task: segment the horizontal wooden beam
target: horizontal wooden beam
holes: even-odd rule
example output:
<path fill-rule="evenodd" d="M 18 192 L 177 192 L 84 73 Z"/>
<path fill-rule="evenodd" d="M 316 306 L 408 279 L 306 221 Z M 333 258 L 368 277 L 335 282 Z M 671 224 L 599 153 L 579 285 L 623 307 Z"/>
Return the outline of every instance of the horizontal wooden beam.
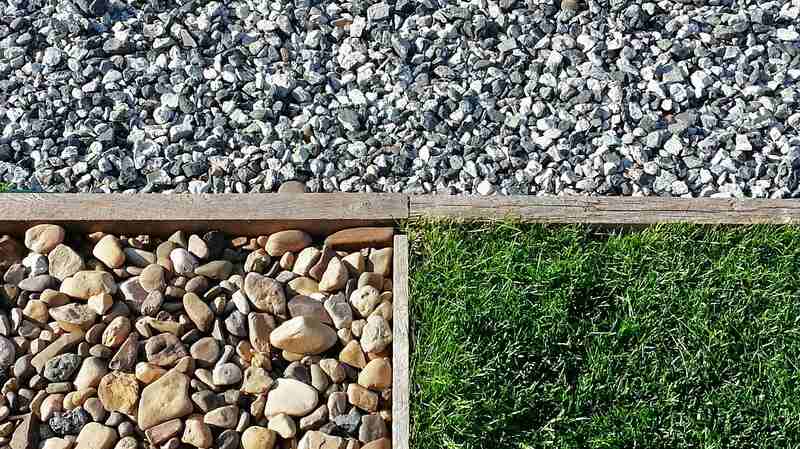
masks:
<path fill-rule="evenodd" d="M 477 197 L 473 196 L 418 195 L 409 197 L 410 218 L 448 218 L 468 220 L 499 220 L 511 218 L 527 222 L 558 223 L 586 223 L 602 225 L 641 225 L 661 223 L 735 224 L 778 223 L 800 223 L 800 201 L 794 200 L 748 199 L 744 200 L 700 198 L 696 199 L 649 197 L 506 196 Z"/>
<path fill-rule="evenodd" d="M 352 194 L 348 193 L 292 194 L 206 194 L 188 195 L 138 194 L 134 195 L 116 194 L 14 194 L 0 194 L 0 233 L 19 234 L 32 225 L 45 222 L 61 224 L 77 231 L 113 231 L 117 233 L 165 235 L 177 229 L 192 231 L 215 229 L 237 235 L 262 235 L 286 229 L 303 229 L 319 237 L 342 229 L 361 226 L 391 225 L 408 217 L 408 197 L 401 194 Z"/>
<path fill-rule="evenodd" d="M 498 220 L 512 218 L 526 222 L 559 223 L 585 223 L 603 225 L 640 225 L 677 222 L 714 224 L 800 223 L 800 201 L 792 200 L 663 198 L 659 197 L 473 196 L 331 193 L 310 194 L 211 194 L 187 195 L 137 194 L 16 194 L 0 194 L 0 233 L 19 234 L 34 223 L 55 222 L 80 231 L 114 231 L 118 233 L 164 235 L 176 229 L 195 231 L 214 228 L 233 234 L 258 235 L 292 228 L 303 229 L 317 236 L 323 236 L 342 229 L 361 226 L 386 226 L 408 218 L 449 218 L 469 220 Z"/>

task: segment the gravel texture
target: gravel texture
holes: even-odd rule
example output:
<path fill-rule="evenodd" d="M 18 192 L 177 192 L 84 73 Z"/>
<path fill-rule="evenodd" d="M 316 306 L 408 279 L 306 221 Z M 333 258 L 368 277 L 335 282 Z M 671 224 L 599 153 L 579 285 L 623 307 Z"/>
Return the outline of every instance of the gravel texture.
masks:
<path fill-rule="evenodd" d="M 644 2 L 613 0 L 476 0 L 230 1 L 8 0 L 0 9 L 0 181 L 36 191 L 255 192 L 275 191 L 286 180 L 304 181 L 310 191 L 401 191 L 413 193 L 544 194 L 562 193 L 740 197 L 800 197 L 797 168 L 800 164 L 800 87 L 800 0 L 757 1 L 711 0 Z"/>
<path fill-rule="evenodd" d="M 166 241 L 151 236 L 71 235 L 58 225 L 41 224 L 28 229 L 23 239 L 0 235 L 0 447 L 14 449 L 274 449 L 391 449 L 392 347 L 392 228 L 357 228 L 329 235 L 320 249 L 304 231 L 290 230 L 252 238 L 226 236 L 217 230 L 195 235 L 177 231 Z M 33 271 L 32 259 L 46 260 L 41 273 Z"/>

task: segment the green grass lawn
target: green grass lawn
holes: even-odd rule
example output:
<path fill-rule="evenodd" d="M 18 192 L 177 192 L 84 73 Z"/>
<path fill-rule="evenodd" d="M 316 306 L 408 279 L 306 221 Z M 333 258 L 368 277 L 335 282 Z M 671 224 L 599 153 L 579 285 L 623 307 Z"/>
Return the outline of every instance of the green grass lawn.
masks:
<path fill-rule="evenodd" d="M 800 276 L 800 228 L 785 227 L 711 228 L 676 226 L 632 231 L 592 231 L 584 227 L 558 227 L 431 223 L 411 223 L 407 228 L 412 241 L 412 440 L 414 448 L 800 448 L 800 394 L 798 368 L 800 361 Z"/>

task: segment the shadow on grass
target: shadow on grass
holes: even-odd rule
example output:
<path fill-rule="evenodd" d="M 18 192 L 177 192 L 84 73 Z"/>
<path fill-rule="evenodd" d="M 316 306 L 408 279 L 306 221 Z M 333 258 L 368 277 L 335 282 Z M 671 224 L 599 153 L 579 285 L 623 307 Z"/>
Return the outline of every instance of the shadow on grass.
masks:
<path fill-rule="evenodd" d="M 797 266 L 800 261 L 800 231 L 790 227 L 706 228 L 691 226 L 664 226 L 637 230 L 593 232 L 589 228 L 438 223 L 414 223 L 407 228 L 412 238 L 411 292 L 413 329 L 412 392 L 413 445 L 417 448 L 674 448 L 679 447 L 746 448 L 799 447 L 800 397 L 796 388 L 800 337 Z"/>

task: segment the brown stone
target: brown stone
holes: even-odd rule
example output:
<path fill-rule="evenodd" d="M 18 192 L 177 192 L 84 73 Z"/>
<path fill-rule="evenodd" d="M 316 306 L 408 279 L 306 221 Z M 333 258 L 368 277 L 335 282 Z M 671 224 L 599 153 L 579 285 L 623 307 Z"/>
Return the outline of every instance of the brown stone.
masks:
<path fill-rule="evenodd" d="M 291 295 L 311 295 L 319 293 L 319 285 L 314 279 L 307 277 L 300 277 L 293 279 L 287 283 L 287 292 Z"/>
<path fill-rule="evenodd" d="M 269 389 L 273 382 L 273 381 L 266 370 L 260 367 L 251 366 L 245 370 L 241 390 L 243 393 L 251 395 L 258 395 L 266 393 Z"/>
<path fill-rule="evenodd" d="M 247 274 L 244 280 L 244 291 L 247 297 L 250 301 L 259 311 L 271 313 L 275 315 L 285 315 L 287 311 L 286 297 L 282 285 L 273 279 L 253 272 Z"/>
<path fill-rule="evenodd" d="M 146 266 L 139 276 L 139 282 L 141 286 L 146 292 L 150 293 L 150 292 L 163 290 L 166 286 L 166 270 L 160 264 L 151 264 Z"/>
<path fill-rule="evenodd" d="M 200 367 L 208 368 L 214 365 L 220 357 L 220 346 L 216 339 L 212 337 L 204 337 L 193 343 L 190 349 L 190 353 Z"/>
<path fill-rule="evenodd" d="M 367 362 L 362 348 L 358 341 L 352 340 L 343 348 L 339 355 L 339 359 L 340 361 L 356 368 L 364 368 Z"/>
<path fill-rule="evenodd" d="M 272 430 L 258 426 L 250 426 L 242 433 L 241 442 L 243 449 L 273 449 L 277 441 L 277 434 Z"/>
<path fill-rule="evenodd" d="M 139 397 L 139 386 L 136 377 L 131 374 L 115 371 L 107 374 L 103 377 L 97 389 L 98 397 L 107 411 L 118 411 L 130 415 L 134 415 Z"/>
<path fill-rule="evenodd" d="M 125 263 L 126 257 L 119 239 L 112 235 L 106 235 L 95 245 L 92 254 L 104 264 L 110 268 L 121 268 Z"/>
<path fill-rule="evenodd" d="M 328 421 L 328 409 L 326 403 L 320 406 L 307 416 L 303 417 L 299 420 L 299 426 L 301 430 L 318 429 L 324 424 Z"/>
<path fill-rule="evenodd" d="M 329 417 L 332 419 L 338 416 L 347 414 L 349 406 L 348 403 L 347 394 L 343 392 L 337 392 L 339 391 L 330 393 L 327 404 L 329 413 Z"/>
<path fill-rule="evenodd" d="M 32 251 L 37 253 L 46 255 L 56 247 L 63 242 L 65 235 L 65 231 L 61 226 L 50 224 L 41 224 L 32 227 L 27 230 L 25 234 L 25 246 Z"/>
<path fill-rule="evenodd" d="M 309 431 L 304 434 L 298 444 L 297 449 L 345 449 L 347 443 L 343 438 L 329 435 L 319 431 Z"/>
<path fill-rule="evenodd" d="M 145 432 L 146 437 L 152 444 L 157 445 L 171 438 L 179 433 L 183 427 L 183 422 L 179 419 L 173 419 L 168 421 L 147 429 Z"/>
<path fill-rule="evenodd" d="M 138 424 L 141 429 L 146 429 L 175 418 L 186 416 L 192 412 L 193 406 L 188 393 L 190 381 L 187 376 L 177 371 L 172 370 L 143 389 L 138 409 Z"/>
<path fill-rule="evenodd" d="M 275 319 L 270 315 L 266 313 L 255 313 L 253 312 L 248 315 L 249 340 L 253 350 L 260 352 L 269 353 L 271 348 L 269 341 L 270 334 L 276 327 Z"/>
<path fill-rule="evenodd" d="M 366 388 L 379 391 L 392 387 L 392 369 L 391 364 L 388 358 L 379 358 L 369 361 L 358 375 L 358 384 Z"/>
<path fill-rule="evenodd" d="M 68 277 L 84 269 L 84 260 L 78 253 L 68 246 L 63 244 L 59 244 L 48 254 L 49 268 L 49 274 L 54 277 L 62 281 Z"/>
<path fill-rule="evenodd" d="M 11 449 L 29 449 L 37 447 L 39 439 L 38 424 L 39 424 L 37 418 L 31 413 L 25 415 L 18 425 L 11 438 L 9 445 Z"/>
<path fill-rule="evenodd" d="M 344 368 L 339 361 L 335 359 L 330 358 L 320 360 L 319 365 L 325 374 L 335 383 L 339 383 L 343 382 L 346 378 L 346 373 Z"/>
<path fill-rule="evenodd" d="M 288 320 L 283 323 L 270 334 L 270 342 L 272 346 L 288 351 L 301 354 L 319 354 L 329 349 L 337 342 L 338 338 L 335 331 L 330 327 L 324 324 L 317 319 L 304 316 L 300 316 Z"/>
<path fill-rule="evenodd" d="M 66 304 L 70 302 L 70 298 L 65 294 L 55 290 L 49 289 L 44 291 L 40 295 L 40 300 L 47 304 L 49 308 L 50 307 L 57 307 Z"/>
<path fill-rule="evenodd" d="M 190 235 L 188 240 L 187 247 L 188 251 L 200 259 L 207 259 L 209 256 L 209 249 L 205 241 L 199 236 L 195 234 Z"/>
<path fill-rule="evenodd" d="M 117 291 L 117 285 L 112 274 L 102 271 L 80 271 L 71 277 L 65 279 L 62 283 L 60 289 L 61 292 L 72 297 L 87 300 L 92 296 L 104 293 L 115 294 Z"/>
<path fill-rule="evenodd" d="M 167 371 L 164 369 L 155 365 L 145 362 L 140 362 L 136 364 L 135 371 L 135 375 L 138 380 L 147 385 L 157 380 L 163 376 Z"/>
<path fill-rule="evenodd" d="M 129 334 L 125 341 L 120 346 L 116 353 L 110 361 L 108 365 L 110 369 L 130 372 L 133 370 L 137 360 L 138 354 L 138 334 L 134 332 Z"/>
<path fill-rule="evenodd" d="M 63 306 L 56 307 L 49 310 L 50 316 L 58 323 L 61 328 L 69 332 L 87 331 L 93 325 L 97 317 L 97 313 L 85 304 L 70 303 Z"/>
<path fill-rule="evenodd" d="M 215 260 L 217 261 L 212 261 L 198 267 L 194 270 L 196 275 L 203 276 L 210 279 L 219 281 L 228 279 L 233 271 L 233 264 L 226 260 Z"/>
<path fill-rule="evenodd" d="M 85 425 L 81 430 L 76 441 L 75 449 L 111 449 L 117 441 L 118 435 L 115 429 L 93 422 L 92 422 Z"/>
<path fill-rule="evenodd" d="M 306 415 L 316 408 L 319 399 L 317 391 L 312 387 L 302 382 L 293 379 L 281 378 L 275 381 L 276 387 L 268 392 L 264 414 L 268 419 L 281 413 L 286 414 L 290 416 L 301 417 Z"/>
<path fill-rule="evenodd" d="M 140 306 L 140 311 L 142 315 L 149 316 L 155 316 L 160 309 L 164 301 L 164 295 L 158 290 L 154 290 L 147 294 L 144 300 Z"/>
<path fill-rule="evenodd" d="M 168 333 L 176 335 L 180 334 L 182 328 L 181 324 L 175 321 L 154 319 L 148 317 L 143 320 L 149 327 L 158 332 L 164 333 Z"/>
<path fill-rule="evenodd" d="M 30 300 L 25 306 L 23 310 L 23 316 L 31 320 L 38 322 L 39 324 L 43 324 L 47 322 L 49 317 L 48 308 L 47 304 L 42 301 L 38 300 Z"/>
<path fill-rule="evenodd" d="M 162 333 L 148 339 L 145 345 L 146 356 L 149 362 L 159 366 L 172 366 L 181 358 L 189 355 L 185 347 L 175 335 L 170 333 Z"/>
<path fill-rule="evenodd" d="M 378 273 L 387 278 L 391 276 L 391 273 L 393 261 L 393 249 L 391 247 L 372 251 L 371 250 L 369 257 L 374 272 Z"/>
<path fill-rule="evenodd" d="M 308 276 L 315 280 L 319 282 L 328 266 L 330 260 L 336 256 L 336 253 L 331 249 L 327 247 L 323 247 L 321 254 L 318 260 L 314 265 L 308 272 Z"/>
<path fill-rule="evenodd" d="M 114 301 L 113 296 L 107 293 L 101 293 L 93 296 L 88 299 L 88 306 L 93 310 L 99 315 L 102 315 L 109 311 L 113 305 Z"/>
<path fill-rule="evenodd" d="M 312 238 L 305 232 L 297 230 L 287 230 L 274 233 L 269 236 L 265 248 L 268 254 L 273 257 L 279 257 L 288 252 L 297 252 L 312 244 Z"/>
<path fill-rule="evenodd" d="M 365 318 L 368 317 L 381 302 L 380 295 L 380 291 L 369 284 L 354 290 L 350 297 L 350 303 L 360 316 Z"/>
<path fill-rule="evenodd" d="M 393 316 L 393 303 L 385 299 L 382 293 L 382 301 L 380 305 L 373 311 L 373 314 L 382 316 L 387 322 L 391 320 Z"/>
<path fill-rule="evenodd" d="M 249 253 L 245 261 L 244 268 L 245 272 L 250 272 L 263 273 L 269 269 L 269 265 L 271 261 L 270 257 L 262 247 Z"/>
<path fill-rule="evenodd" d="M 289 416 L 285 414 L 279 414 L 269 419 L 268 425 L 268 429 L 275 431 L 281 438 L 285 439 L 292 438 L 296 435 L 297 431 L 296 425 L 293 419 Z"/>
<path fill-rule="evenodd" d="M 324 323 L 333 325 L 333 321 L 326 310 L 322 301 L 303 295 L 299 295 L 293 297 L 288 303 L 288 309 L 291 317 L 306 316 L 315 318 Z"/>
<path fill-rule="evenodd" d="M 348 384 L 347 394 L 349 403 L 361 409 L 369 412 L 373 412 L 377 411 L 379 400 L 379 395 L 357 384 Z"/>
<path fill-rule="evenodd" d="M 209 331 L 214 320 L 214 315 L 209 306 L 204 302 L 195 293 L 186 293 L 183 297 L 183 305 L 186 313 L 198 329 L 204 332 Z"/>
<path fill-rule="evenodd" d="M 348 278 L 348 270 L 338 258 L 332 258 L 318 285 L 320 291 L 327 292 L 334 292 L 342 289 L 346 286 Z"/>
<path fill-rule="evenodd" d="M 343 263 L 348 270 L 351 277 L 358 278 L 366 269 L 366 260 L 363 254 L 360 251 L 349 254 L 342 259 Z"/>
<path fill-rule="evenodd" d="M 393 337 L 392 332 L 391 325 L 380 315 L 373 314 L 368 317 L 365 325 L 362 331 L 361 340 L 361 344 L 364 351 L 369 352 L 380 352 L 387 348 L 392 342 Z"/>
<path fill-rule="evenodd" d="M 102 379 L 108 372 L 106 362 L 102 359 L 95 357 L 89 357 L 84 359 L 78 372 L 73 382 L 76 388 L 79 389 L 93 388 L 98 387 Z"/>
<path fill-rule="evenodd" d="M 118 316 L 111 321 L 103 332 L 102 339 L 102 344 L 111 348 L 115 348 L 122 344 L 127 338 L 131 330 L 131 323 L 129 318 L 124 316 Z"/>
<path fill-rule="evenodd" d="M 156 249 L 157 264 L 160 265 L 169 271 L 173 271 L 173 266 L 172 262 L 170 258 L 170 253 L 175 249 L 180 248 L 177 244 L 171 241 L 165 241 L 158 245 Z"/>
<path fill-rule="evenodd" d="M 309 274 L 309 270 L 316 264 L 322 254 L 319 249 L 312 247 L 307 247 L 300 251 L 296 258 L 291 271 L 300 276 L 306 276 Z"/>
<path fill-rule="evenodd" d="M 44 441 L 42 449 L 72 449 L 74 442 L 72 439 L 61 438 L 57 437 L 50 437 Z"/>
<path fill-rule="evenodd" d="M 185 424 L 184 432 L 181 439 L 182 442 L 201 449 L 206 449 L 211 447 L 213 443 L 213 437 L 211 429 L 207 424 L 203 422 L 203 415 L 195 414 L 187 418 Z"/>
<path fill-rule="evenodd" d="M 290 270 L 294 264 L 295 259 L 295 255 L 291 252 L 285 252 L 280 258 L 279 263 L 279 267 L 285 270 Z"/>
<path fill-rule="evenodd" d="M 119 285 L 119 289 L 123 296 L 127 305 L 137 312 L 141 311 L 141 306 L 147 298 L 148 294 L 141 285 L 138 277 L 133 277 L 126 280 Z"/>
<path fill-rule="evenodd" d="M 383 288 L 384 278 L 381 274 L 373 272 L 364 272 L 359 276 L 358 281 L 357 287 L 361 288 L 367 285 L 371 286 L 380 291 Z"/>
<path fill-rule="evenodd" d="M 345 229 L 332 234 L 325 239 L 325 245 L 337 250 L 345 250 L 350 251 L 369 247 L 378 248 L 390 246 L 393 244 L 394 228 L 390 227 L 363 227 L 355 228 Z"/>
<path fill-rule="evenodd" d="M 31 364 L 36 368 L 37 372 L 42 373 L 44 366 L 48 360 L 71 349 L 81 341 L 83 340 L 84 334 L 81 332 L 70 332 L 62 335 L 57 339 L 35 355 L 31 361 Z"/>
<path fill-rule="evenodd" d="M 206 424 L 220 428 L 229 429 L 235 429 L 239 418 L 239 408 L 234 405 L 229 405 L 214 409 L 206 413 L 204 417 L 204 421 Z"/>

